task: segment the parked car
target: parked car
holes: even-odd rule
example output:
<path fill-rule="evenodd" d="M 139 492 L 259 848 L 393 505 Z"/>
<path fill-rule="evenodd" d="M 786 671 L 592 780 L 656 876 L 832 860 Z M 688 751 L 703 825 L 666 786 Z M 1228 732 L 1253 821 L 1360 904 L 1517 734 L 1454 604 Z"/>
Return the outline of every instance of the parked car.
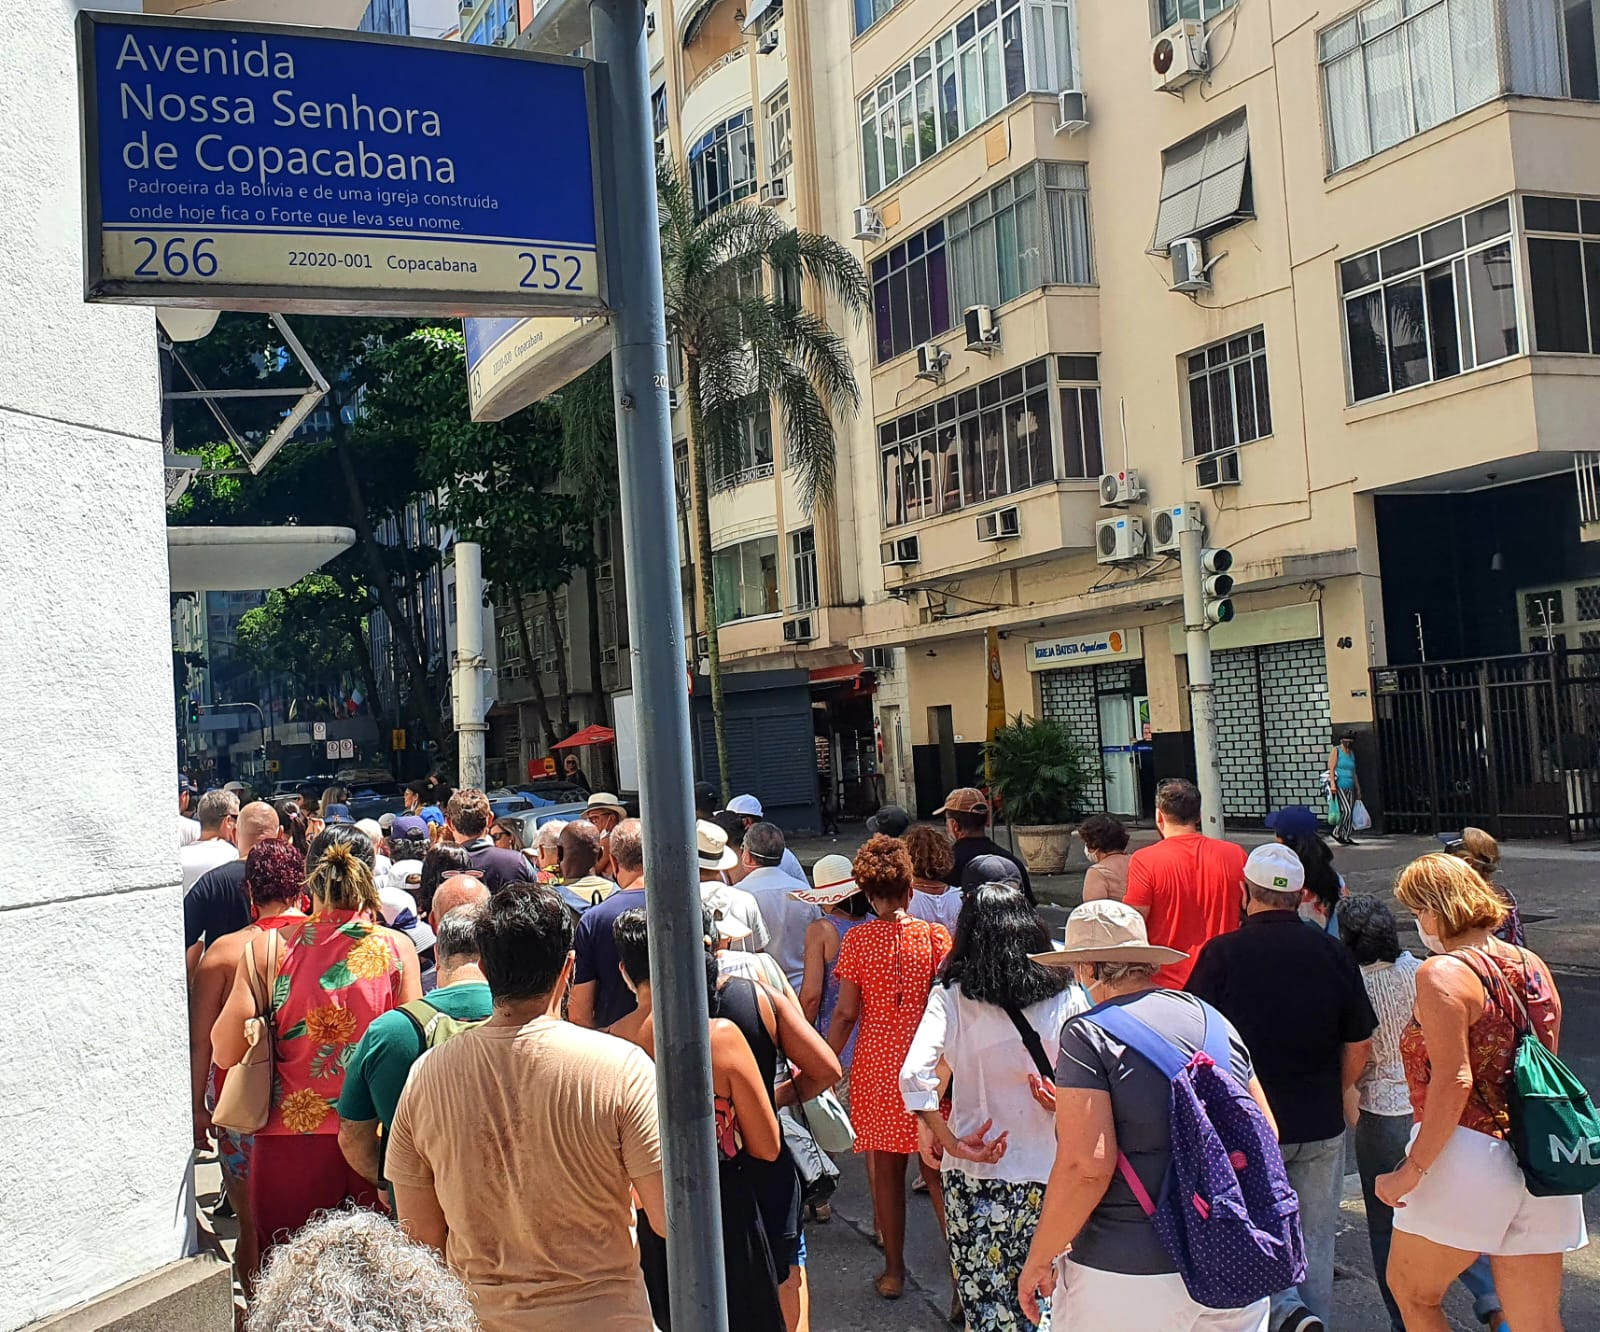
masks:
<path fill-rule="evenodd" d="M 563 804 L 537 807 L 497 816 L 497 821 L 515 830 L 524 847 L 529 848 L 534 846 L 538 829 L 546 823 L 553 821 L 571 821 L 581 818 L 586 808 L 586 802 L 570 802 Z"/>

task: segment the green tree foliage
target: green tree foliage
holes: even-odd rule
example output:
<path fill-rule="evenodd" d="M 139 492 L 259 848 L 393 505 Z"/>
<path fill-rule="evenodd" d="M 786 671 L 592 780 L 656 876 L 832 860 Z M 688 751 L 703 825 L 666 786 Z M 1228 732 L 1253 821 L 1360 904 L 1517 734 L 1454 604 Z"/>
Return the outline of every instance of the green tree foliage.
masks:
<path fill-rule="evenodd" d="M 541 726 L 550 746 L 573 730 L 565 645 L 559 638 L 554 598 L 594 557 L 592 534 L 597 505 L 609 502 L 604 490 L 561 484 L 565 442 L 556 406 L 537 403 L 500 422 L 472 422 L 469 412 L 463 335 L 458 329 L 427 327 L 386 345 L 373 361 L 382 376 L 382 389 L 371 395 L 362 426 L 375 439 L 390 434 L 418 442 L 421 480 L 441 491 L 441 517 L 455 529 L 459 538 L 482 544 L 485 580 L 498 587 L 515 615 Z M 533 651 L 526 604 L 530 596 L 542 599 L 554 641 L 560 731 L 553 717 Z"/>
<path fill-rule="evenodd" d="M 371 602 L 357 579 L 319 571 L 284 589 L 271 590 L 263 604 L 242 615 L 237 630 L 237 651 L 254 670 L 286 677 L 300 697 L 330 695 L 349 671 L 361 672 L 370 705 L 376 714 L 380 707 L 371 678 L 365 619 Z"/>
<path fill-rule="evenodd" d="M 756 410 L 775 407 L 785 467 L 795 478 L 806 510 L 832 502 L 837 452 L 835 422 L 853 414 L 860 402 L 848 347 L 815 307 L 830 300 L 858 319 L 867 306 L 868 283 L 860 264 L 846 248 L 828 236 L 792 229 L 771 210 L 752 204 L 733 204 L 701 218 L 688 183 L 665 161 L 657 166 L 666 325 L 683 353 L 693 464 L 694 559 L 700 571 L 717 755 L 724 801 L 729 795 L 719 641 L 711 564 L 709 477 L 718 471 L 737 468 L 746 420 Z M 811 302 L 801 296 L 807 286 L 814 292 Z"/>

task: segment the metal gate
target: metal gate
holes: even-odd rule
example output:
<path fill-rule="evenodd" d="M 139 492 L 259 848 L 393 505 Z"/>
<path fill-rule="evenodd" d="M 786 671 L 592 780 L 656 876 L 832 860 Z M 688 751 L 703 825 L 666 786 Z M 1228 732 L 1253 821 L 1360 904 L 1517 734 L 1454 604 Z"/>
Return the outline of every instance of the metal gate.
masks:
<path fill-rule="evenodd" d="M 1479 825 L 1497 837 L 1593 838 L 1600 829 L 1600 650 L 1561 651 L 1373 669 L 1371 676 L 1378 735 L 1384 816 L 1389 831 L 1427 833 Z"/>

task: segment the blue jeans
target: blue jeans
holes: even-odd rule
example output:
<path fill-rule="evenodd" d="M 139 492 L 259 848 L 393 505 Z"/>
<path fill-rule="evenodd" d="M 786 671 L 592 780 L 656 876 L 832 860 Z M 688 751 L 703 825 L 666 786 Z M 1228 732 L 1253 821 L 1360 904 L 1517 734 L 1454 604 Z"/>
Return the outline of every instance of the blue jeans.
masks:
<path fill-rule="evenodd" d="M 1375 1178 L 1396 1168 L 1406 1152 L 1412 1125 L 1412 1116 L 1380 1116 L 1363 1111 L 1354 1132 L 1354 1144 L 1366 1209 L 1369 1243 L 1380 1293 L 1390 1317 L 1392 1332 L 1404 1332 L 1403 1320 L 1388 1287 L 1386 1274 L 1393 1229 L 1393 1210 L 1376 1197 Z M 1493 1283 L 1489 1260 L 1481 1255 L 1459 1278 L 1474 1298 L 1474 1313 L 1481 1321 L 1500 1311 L 1501 1305 Z"/>
<path fill-rule="evenodd" d="M 1269 1327 L 1277 1329 L 1293 1311 L 1305 1307 L 1325 1322 L 1331 1317 L 1334 1257 L 1344 1170 L 1344 1135 L 1329 1140 L 1281 1145 L 1290 1183 L 1298 1194 L 1307 1261 L 1306 1279 L 1298 1286 L 1272 1296 Z"/>

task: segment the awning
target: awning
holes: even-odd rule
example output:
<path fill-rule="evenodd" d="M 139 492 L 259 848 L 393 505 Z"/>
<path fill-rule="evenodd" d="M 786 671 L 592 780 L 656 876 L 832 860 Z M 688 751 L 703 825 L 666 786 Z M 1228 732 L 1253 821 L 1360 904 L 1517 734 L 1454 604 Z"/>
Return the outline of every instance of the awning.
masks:
<path fill-rule="evenodd" d="M 760 24 L 767 13 L 775 7 L 781 9 L 781 0 L 750 0 L 742 30 L 749 32 Z"/>
<path fill-rule="evenodd" d="M 873 692 L 876 686 L 876 676 L 869 668 L 857 661 L 843 664 L 813 668 L 809 672 L 809 684 L 814 688 L 828 688 L 847 686 L 846 692 Z"/>
<path fill-rule="evenodd" d="M 556 743 L 554 748 L 559 749 L 575 748 L 595 745 L 614 744 L 616 739 L 614 730 L 597 724 L 593 724 Z"/>
<path fill-rule="evenodd" d="M 1243 109 L 1164 152 L 1159 210 L 1150 252 L 1164 255 L 1172 242 L 1185 237 L 1203 237 L 1252 214 L 1245 197 L 1248 178 L 1248 132 L 1246 114 Z"/>
<path fill-rule="evenodd" d="M 167 533 L 171 592 L 248 591 L 288 587 L 342 553 L 356 542 L 352 528 L 327 526 L 169 527 Z"/>

